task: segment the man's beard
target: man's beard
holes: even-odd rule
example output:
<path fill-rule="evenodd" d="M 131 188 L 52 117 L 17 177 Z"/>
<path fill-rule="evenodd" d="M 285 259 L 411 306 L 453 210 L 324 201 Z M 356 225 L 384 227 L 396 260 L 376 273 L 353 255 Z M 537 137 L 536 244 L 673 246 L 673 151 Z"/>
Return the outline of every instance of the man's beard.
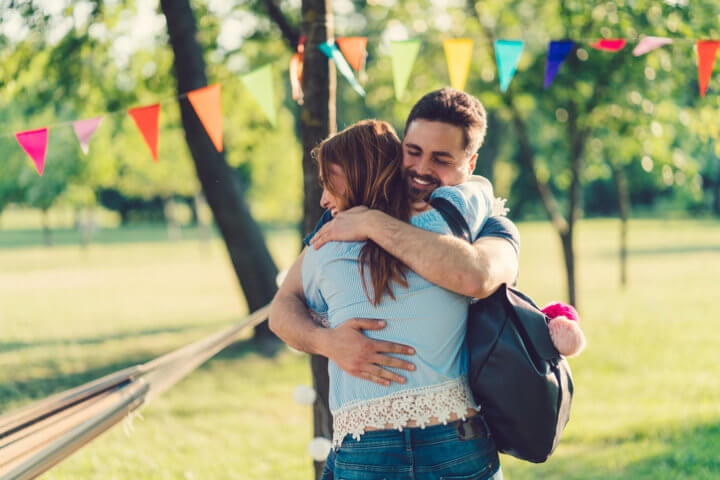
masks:
<path fill-rule="evenodd" d="M 404 178 L 408 187 L 408 191 L 410 196 L 411 202 L 422 201 L 428 201 L 429 198 L 432 192 L 441 185 L 440 179 L 426 175 L 420 175 L 411 170 L 408 169 L 404 171 Z M 422 189 L 416 187 L 412 180 L 413 179 L 417 179 L 428 183 L 427 187 Z"/>

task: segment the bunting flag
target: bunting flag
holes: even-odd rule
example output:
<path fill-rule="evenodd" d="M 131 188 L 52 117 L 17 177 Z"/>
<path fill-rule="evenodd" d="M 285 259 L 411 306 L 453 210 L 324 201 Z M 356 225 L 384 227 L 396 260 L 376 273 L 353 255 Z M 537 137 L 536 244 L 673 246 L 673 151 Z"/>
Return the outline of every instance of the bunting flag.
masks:
<path fill-rule="evenodd" d="M 394 86 L 396 98 L 400 99 L 404 93 L 407 85 L 412 68 L 420 48 L 420 44 L 419 40 L 408 40 L 404 41 L 395 41 L 391 42 L 391 58 L 392 62 Z"/>
<path fill-rule="evenodd" d="M 716 59 L 720 41 L 706 40 L 706 41 L 697 41 L 699 85 L 701 97 L 704 97 L 710 80 Z"/>
<path fill-rule="evenodd" d="M 672 43 L 672 39 L 664 37 L 659 37 L 649 36 L 641 39 L 631 53 L 635 56 L 641 56 L 655 49 Z"/>
<path fill-rule="evenodd" d="M 303 70 L 304 48 L 306 39 L 305 35 L 301 36 L 298 44 L 297 51 L 291 58 L 289 67 L 289 71 L 292 94 L 292 98 L 301 106 L 304 102 L 304 96 L 302 88 Z"/>
<path fill-rule="evenodd" d="M 472 39 L 463 38 L 461 39 L 448 39 L 444 40 L 444 48 L 448 65 L 448 69 L 452 87 L 458 90 L 464 90 L 466 81 L 468 74 L 471 58 L 473 43 Z"/>
<path fill-rule="evenodd" d="M 128 114 L 132 117 L 148 148 L 154 161 L 158 162 L 158 124 L 160 108 L 160 103 L 131 109 L 128 110 Z"/>
<path fill-rule="evenodd" d="M 221 85 L 215 84 L 192 91 L 188 93 L 188 99 L 192 105 L 218 152 L 223 152 L 223 146 L 222 112 L 221 101 Z"/>
<path fill-rule="evenodd" d="M 337 45 L 347 61 L 354 70 L 358 72 L 361 70 L 366 57 L 366 50 L 368 41 L 367 37 L 341 37 L 336 39 Z"/>
<path fill-rule="evenodd" d="M 501 40 L 496 40 L 495 45 L 497 62 L 499 74 L 500 87 L 502 92 L 506 91 L 515 73 L 524 45 L 523 41 Z"/>
<path fill-rule="evenodd" d="M 265 114 L 271 125 L 276 126 L 276 114 L 274 100 L 271 63 L 241 76 L 242 81 L 253 97 L 258 103 L 261 109 Z"/>
<path fill-rule="evenodd" d="M 341 75 L 346 78 L 356 92 L 362 96 L 366 96 L 366 93 L 362 87 L 355 78 L 352 69 L 338 47 L 334 42 L 328 41 L 319 45 L 320 50 L 329 58 L 332 59 Z"/>
<path fill-rule="evenodd" d="M 48 136 L 48 128 L 44 128 L 28 131 L 19 132 L 15 134 L 17 141 L 25 152 L 33 161 L 40 176 L 43 176 L 44 165 L 46 156 Z"/>
<path fill-rule="evenodd" d="M 598 50 L 607 51 L 611 51 L 616 52 L 622 49 L 626 44 L 626 39 L 602 39 L 604 40 L 599 40 L 595 43 L 590 46 Z"/>
<path fill-rule="evenodd" d="M 98 127 L 103 117 L 103 116 L 96 117 L 78 121 L 72 123 L 75 132 L 83 152 L 87 156 L 89 149 L 89 145 L 90 139 Z"/>
<path fill-rule="evenodd" d="M 558 72 L 560 67 L 574 47 L 574 41 L 551 41 L 549 45 L 546 64 L 544 84 L 545 89 L 549 88 Z"/>

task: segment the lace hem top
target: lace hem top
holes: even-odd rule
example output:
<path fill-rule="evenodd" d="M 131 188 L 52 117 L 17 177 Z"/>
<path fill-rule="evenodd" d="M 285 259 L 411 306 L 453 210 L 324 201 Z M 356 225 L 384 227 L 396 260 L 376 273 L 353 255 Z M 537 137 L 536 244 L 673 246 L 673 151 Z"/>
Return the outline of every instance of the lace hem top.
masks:
<path fill-rule="evenodd" d="M 385 429 L 388 424 L 401 431 L 409 422 L 414 421 L 416 426 L 424 428 L 434 416 L 445 425 L 454 413 L 458 419 L 465 419 L 468 409 L 479 409 L 474 400 L 466 375 L 444 383 L 397 392 L 381 398 L 348 404 L 333 412 L 333 447 L 340 447 L 345 436 L 349 434 L 356 440 L 369 428 Z"/>

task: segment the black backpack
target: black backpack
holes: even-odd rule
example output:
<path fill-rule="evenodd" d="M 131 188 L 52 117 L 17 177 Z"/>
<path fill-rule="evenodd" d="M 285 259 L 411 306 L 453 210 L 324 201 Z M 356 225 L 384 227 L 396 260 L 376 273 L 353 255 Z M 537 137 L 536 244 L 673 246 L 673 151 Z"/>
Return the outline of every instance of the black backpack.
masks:
<path fill-rule="evenodd" d="M 494 294 L 470 305 L 466 335 L 469 357 L 469 383 L 475 399 L 492 433 L 499 451 L 530 462 L 539 463 L 546 461 L 557 445 L 568 421 L 573 393 L 573 382 L 569 365 L 553 346 L 547 325 L 548 319 L 529 297 L 511 287 L 503 285 Z M 464 219 L 451 203 L 441 198 L 435 198 L 430 203 L 444 218 L 456 236 L 472 241 L 469 229 Z"/>

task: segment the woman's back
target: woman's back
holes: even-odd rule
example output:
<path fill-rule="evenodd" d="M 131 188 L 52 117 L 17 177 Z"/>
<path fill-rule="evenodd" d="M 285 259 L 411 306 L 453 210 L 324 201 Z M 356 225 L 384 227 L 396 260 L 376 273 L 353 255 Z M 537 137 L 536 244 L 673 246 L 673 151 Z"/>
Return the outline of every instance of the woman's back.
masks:
<path fill-rule="evenodd" d="M 364 332 L 368 337 L 414 345 L 416 370 L 407 375 L 406 383 L 383 386 L 351 376 L 329 361 L 330 389 L 330 406 L 334 419 L 334 442 L 337 446 L 347 433 L 351 433 L 356 439 L 368 427 L 383 428 L 388 424 L 401 428 L 411 421 L 422 427 L 433 416 L 445 421 L 454 413 L 458 417 L 464 416 L 469 408 L 476 408 L 466 383 L 467 353 L 463 344 L 469 299 L 432 284 L 411 271 L 407 272 L 407 287 L 393 285 L 394 300 L 386 295 L 375 307 L 364 291 L 358 265 L 358 258 L 364 242 L 331 242 L 318 250 L 310 249 L 306 252 L 302 268 L 303 284 L 308 305 L 320 314 L 327 314 L 329 326 L 333 328 L 354 317 L 386 319 L 388 325 L 382 330 Z M 487 182 L 469 182 L 457 187 L 440 187 L 432 196 L 448 199 L 463 215 L 476 235 L 490 212 L 492 193 Z M 411 222 L 414 226 L 444 234 L 451 232 L 438 212 L 432 209 L 412 217 Z"/>

